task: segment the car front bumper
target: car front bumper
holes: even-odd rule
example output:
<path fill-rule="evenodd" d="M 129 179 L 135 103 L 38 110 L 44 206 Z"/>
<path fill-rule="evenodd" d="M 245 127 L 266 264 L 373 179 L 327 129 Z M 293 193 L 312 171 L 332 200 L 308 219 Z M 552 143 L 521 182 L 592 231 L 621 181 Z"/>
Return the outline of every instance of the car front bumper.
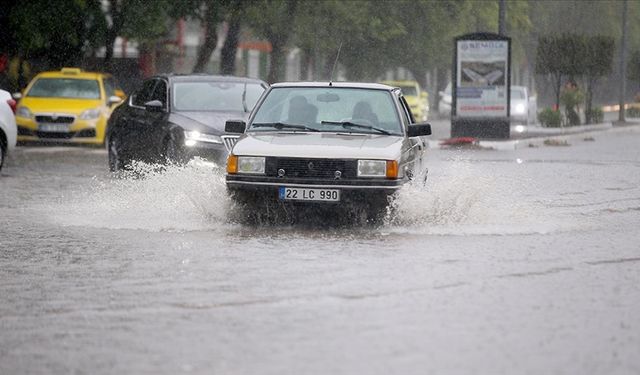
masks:
<path fill-rule="evenodd" d="M 284 179 L 272 177 L 262 177 L 228 175 L 226 179 L 227 188 L 232 197 L 239 201 L 248 202 L 258 201 L 277 202 L 294 205 L 335 204 L 367 205 L 386 204 L 389 197 L 405 184 L 403 180 L 332 180 L 300 178 L 294 178 Z M 281 200 L 280 195 L 281 187 L 340 190 L 340 200 L 335 202 L 296 200 Z"/>
<path fill-rule="evenodd" d="M 93 120 L 84 120 L 76 119 L 74 122 L 67 125 L 67 131 L 61 131 L 53 132 L 41 130 L 36 120 L 17 117 L 16 122 L 18 133 L 17 142 L 37 142 L 68 143 L 93 144 L 99 145 L 103 143 L 105 130 L 106 119 L 100 118 Z"/>

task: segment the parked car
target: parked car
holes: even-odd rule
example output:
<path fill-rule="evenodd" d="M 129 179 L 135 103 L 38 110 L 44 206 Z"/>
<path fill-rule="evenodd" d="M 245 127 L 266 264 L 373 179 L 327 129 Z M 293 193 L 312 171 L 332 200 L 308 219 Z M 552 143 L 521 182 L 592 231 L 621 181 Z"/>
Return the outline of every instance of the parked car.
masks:
<path fill-rule="evenodd" d="M 250 205 L 266 202 L 287 204 L 356 206 L 366 207 L 371 215 L 379 215 L 389 202 L 387 198 L 412 179 L 422 175 L 424 170 L 425 143 L 422 136 L 431 135 L 431 126 L 425 123 L 416 123 L 400 89 L 381 84 L 300 82 L 274 84 L 267 91 L 246 124 L 244 120 L 226 122 L 226 132 L 242 134 L 228 158 L 226 184 L 234 200 Z"/>
<path fill-rule="evenodd" d="M 422 89 L 417 81 L 409 80 L 401 80 L 399 81 L 384 81 L 380 83 L 395 87 L 401 88 L 404 98 L 405 98 L 414 117 L 420 121 L 427 121 L 429 114 L 429 104 L 428 93 Z"/>
<path fill-rule="evenodd" d="M 18 141 L 33 141 L 44 142 L 48 141 L 93 144 L 103 144 L 107 121 L 114 107 L 121 102 L 123 93 L 118 87 L 113 77 L 104 73 L 84 72 L 77 68 L 64 68 L 59 71 L 44 72 L 36 75 L 23 92 L 15 95 L 19 100 L 16 115 L 16 120 L 18 127 Z"/>
<path fill-rule="evenodd" d="M 14 113 L 15 113 L 16 103 L 10 93 L 4 90 L 0 90 L 0 170 L 2 169 L 7 154 L 15 147 L 16 143 L 17 131 Z"/>
<path fill-rule="evenodd" d="M 528 125 L 536 123 L 537 107 L 536 97 L 530 95 L 526 86 L 511 86 L 510 93 L 510 105 L 511 125 Z"/>
<path fill-rule="evenodd" d="M 438 114 L 442 117 L 446 118 L 451 116 L 452 96 L 452 86 L 450 81 L 442 92 L 441 90 L 439 93 L 440 98 L 438 104 Z"/>
<path fill-rule="evenodd" d="M 261 80 L 228 76 L 196 75 L 168 75 L 154 76 L 143 83 L 139 91 L 131 95 L 127 103 L 120 106 L 115 110 L 109 122 L 107 137 L 110 170 L 114 171 L 125 168 L 132 160 L 148 162 L 163 162 L 167 161 L 182 163 L 195 156 L 199 156 L 224 165 L 229 150 L 238 136 L 226 134 L 224 130 L 227 119 L 246 119 L 260 97 L 269 85 Z"/>

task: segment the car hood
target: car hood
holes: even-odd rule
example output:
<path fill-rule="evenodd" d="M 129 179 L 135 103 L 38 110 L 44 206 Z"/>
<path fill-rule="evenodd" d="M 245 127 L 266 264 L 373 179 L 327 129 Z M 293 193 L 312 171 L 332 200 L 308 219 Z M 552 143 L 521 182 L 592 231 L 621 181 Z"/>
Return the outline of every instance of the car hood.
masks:
<path fill-rule="evenodd" d="M 233 153 L 237 155 L 293 157 L 310 158 L 347 158 L 396 160 L 400 158 L 402 147 L 403 137 L 372 134 L 320 133 L 265 132 L 267 133 L 250 133 L 243 136 L 236 144 L 233 149 Z"/>
<path fill-rule="evenodd" d="M 196 130 L 204 133 L 219 134 L 224 134 L 225 124 L 227 120 L 241 120 L 248 121 L 249 113 L 238 111 L 190 111 L 188 112 L 180 112 L 172 113 L 172 122 L 178 124 L 186 130 Z"/>
<path fill-rule="evenodd" d="M 100 100 L 78 99 L 43 98 L 25 97 L 20 100 L 19 106 L 27 107 L 33 114 L 44 113 L 65 113 L 78 115 L 82 113 L 83 111 L 104 106 L 104 102 Z"/>

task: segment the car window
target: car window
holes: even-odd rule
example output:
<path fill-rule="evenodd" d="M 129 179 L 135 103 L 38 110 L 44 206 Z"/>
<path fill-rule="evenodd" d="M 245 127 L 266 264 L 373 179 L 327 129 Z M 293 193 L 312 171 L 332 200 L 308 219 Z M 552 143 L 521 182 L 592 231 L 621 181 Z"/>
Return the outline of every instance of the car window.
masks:
<path fill-rule="evenodd" d="M 512 99 L 524 99 L 524 91 L 520 89 L 515 88 L 511 88 L 510 93 Z"/>
<path fill-rule="evenodd" d="M 101 95 L 99 85 L 97 80 L 93 79 L 61 78 L 40 78 L 36 80 L 26 96 L 31 97 L 63 98 L 80 99 L 100 99 Z"/>
<path fill-rule="evenodd" d="M 115 90 L 116 86 L 114 81 L 113 78 L 105 78 L 103 81 L 105 92 L 107 99 L 111 97 L 111 96 L 115 96 Z"/>
<path fill-rule="evenodd" d="M 412 113 L 411 112 L 409 106 L 404 97 L 400 97 L 400 102 L 403 109 L 403 116 L 407 125 L 415 123 L 415 120 Z"/>
<path fill-rule="evenodd" d="M 167 85 L 165 81 L 160 79 L 156 81 L 158 82 L 157 83 L 149 100 L 158 100 L 166 106 L 167 102 Z"/>
<path fill-rule="evenodd" d="M 253 123 L 283 123 L 301 125 L 312 127 L 322 131 L 332 131 L 343 130 L 322 122 L 343 122 L 348 121 L 364 125 L 374 126 L 396 134 L 402 134 L 400 120 L 390 92 L 385 90 L 352 88 L 320 87 L 285 87 L 281 88 L 273 88 L 257 110 Z M 362 129 L 349 129 L 355 131 L 370 132 L 370 130 Z"/>
<path fill-rule="evenodd" d="M 173 85 L 173 109 L 177 111 L 225 111 L 250 112 L 254 107 L 260 97 L 266 89 L 257 83 L 214 81 L 194 81 L 192 82 L 175 82 Z"/>
<path fill-rule="evenodd" d="M 132 105 L 143 107 L 146 102 L 150 101 L 156 81 L 155 79 L 151 79 L 144 82 L 140 90 L 133 96 L 132 101 Z"/>

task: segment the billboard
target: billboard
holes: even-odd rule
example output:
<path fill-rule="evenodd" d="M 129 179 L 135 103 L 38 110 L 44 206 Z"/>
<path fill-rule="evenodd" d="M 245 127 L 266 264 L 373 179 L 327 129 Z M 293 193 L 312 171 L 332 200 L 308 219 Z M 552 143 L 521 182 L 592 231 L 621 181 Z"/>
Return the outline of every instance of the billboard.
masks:
<path fill-rule="evenodd" d="M 501 118 L 509 116 L 509 66 L 510 49 L 508 38 L 491 40 L 492 39 L 483 39 L 477 40 L 460 38 L 456 40 L 455 83 L 456 88 L 455 113 L 457 117 L 471 117 L 476 118 L 480 117 Z"/>

